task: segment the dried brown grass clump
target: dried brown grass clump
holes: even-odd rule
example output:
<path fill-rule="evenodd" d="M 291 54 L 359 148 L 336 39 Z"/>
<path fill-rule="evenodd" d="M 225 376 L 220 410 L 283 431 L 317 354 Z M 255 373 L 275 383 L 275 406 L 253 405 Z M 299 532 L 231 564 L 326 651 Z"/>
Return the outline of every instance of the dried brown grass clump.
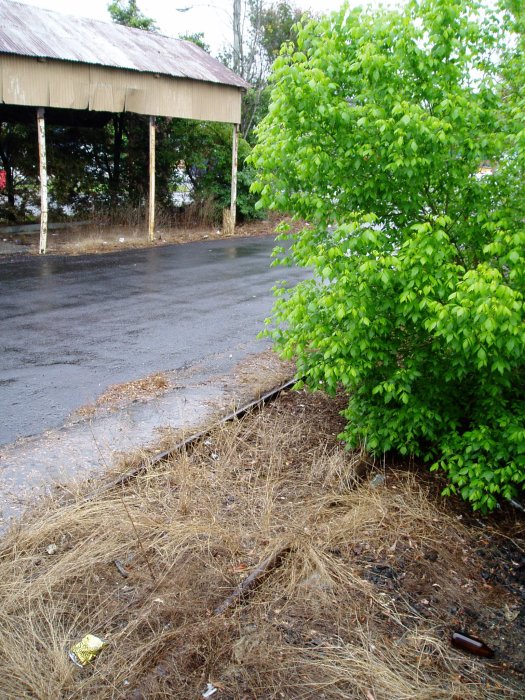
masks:
<path fill-rule="evenodd" d="M 154 241 L 149 240 L 144 212 L 133 209 L 118 213 L 116 217 L 99 212 L 99 216 L 84 226 L 52 230 L 48 235 L 48 253 L 73 256 L 113 252 L 120 250 L 144 248 L 169 244 L 181 244 L 205 240 L 216 240 L 224 238 L 234 238 L 270 236 L 275 234 L 275 229 L 284 217 L 273 214 L 267 219 L 239 223 L 236 227 L 233 235 L 226 235 L 216 221 L 217 209 L 211 199 L 189 207 L 176 217 L 169 213 L 161 210 L 157 211 Z M 18 237 L 23 240 L 28 252 L 38 255 L 38 235 L 22 234 Z M 303 222 L 290 222 L 291 231 L 298 231 L 304 226 Z"/>
<path fill-rule="evenodd" d="M 182 209 L 178 216 L 178 221 L 183 228 L 194 228 L 203 226 L 210 227 L 219 224 L 219 208 L 213 197 L 209 197 L 194 201 Z"/>
<path fill-rule="evenodd" d="M 269 386 L 282 386 L 294 376 L 295 366 L 293 362 L 281 360 L 272 348 L 261 352 L 247 355 L 236 365 L 233 371 L 233 378 L 238 385 L 244 389 L 249 389 L 249 395 L 258 399 L 266 393 Z"/>
<path fill-rule="evenodd" d="M 64 698 L 195 699 L 212 683 L 218 700 L 282 698 L 449 699 L 523 697 L 523 678 L 502 675 L 501 665 L 470 658 L 449 648 L 447 619 L 439 604 L 452 596 L 458 605 L 490 606 L 491 594 L 503 602 L 504 592 L 468 588 L 475 563 L 470 533 L 460 521 L 436 506 L 411 473 L 387 474 L 386 484 L 373 489 L 365 456 L 344 452 L 336 437 L 341 427 L 336 409 L 322 397 L 299 394 L 285 397 L 261 413 L 218 429 L 196 446 L 122 488 L 88 501 L 80 491 L 71 503 L 60 506 L 50 500 L 9 534 L 1 547 L 0 568 L 0 697 L 60 700 Z M 89 667 L 81 671 L 67 660 L 67 650 L 88 632 L 104 637 L 110 644 Z M 268 557 L 274 562 L 257 579 L 252 588 L 220 614 L 214 613 L 249 573 Z M 46 553 L 50 544 L 56 545 L 56 554 Z"/>
<path fill-rule="evenodd" d="M 48 235 L 48 253 L 74 256 L 87 254 L 109 252 L 114 250 L 144 247 L 147 243 L 147 227 L 139 222 L 130 220 L 127 224 L 116 224 L 103 221 L 98 222 L 94 219 L 93 223 L 81 227 L 60 229 L 56 231 L 51 231 Z M 34 237 L 29 241 L 37 248 L 38 240 Z"/>
<path fill-rule="evenodd" d="M 80 417 L 84 418 L 93 416 L 97 411 L 97 409 L 106 409 L 115 410 L 131 402 L 138 401 L 145 401 L 159 396 L 166 392 L 170 387 L 170 381 L 168 375 L 163 372 L 158 372 L 140 379 L 117 384 L 111 386 L 98 397 L 95 403 L 86 405 L 77 410 L 76 414 Z"/>

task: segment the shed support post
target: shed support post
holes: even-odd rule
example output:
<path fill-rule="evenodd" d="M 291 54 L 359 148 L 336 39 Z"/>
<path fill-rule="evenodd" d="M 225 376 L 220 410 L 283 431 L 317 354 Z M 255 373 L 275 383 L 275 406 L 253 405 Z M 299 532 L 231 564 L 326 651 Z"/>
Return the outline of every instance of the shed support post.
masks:
<path fill-rule="evenodd" d="M 40 188 L 41 209 L 40 224 L 40 235 L 39 250 L 40 254 L 45 254 L 47 246 L 48 216 L 48 198 L 47 175 L 46 145 L 45 134 L 45 112 L 44 108 L 38 108 L 37 113 L 37 125 L 39 158 Z"/>
<path fill-rule="evenodd" d="M 148 227 L 148 234 L 150 242 L 154 240 L 155 222 L 155 142 L 156 136 L 155 117 L 151 116 L 149 118 L 149 204 Z"/>
<path fill-rule="evenodd" d="M 230 209 L 231 213 L 231 220 L 232 234 L 235 230 L 236 222 L 237 196 L 237 185 L 238 163 L 238 153 L 239 131 L 239 125 L 234 123 L 233 128 L 232 159 L 232 167 L 231 190 L 231 205 Z"/>

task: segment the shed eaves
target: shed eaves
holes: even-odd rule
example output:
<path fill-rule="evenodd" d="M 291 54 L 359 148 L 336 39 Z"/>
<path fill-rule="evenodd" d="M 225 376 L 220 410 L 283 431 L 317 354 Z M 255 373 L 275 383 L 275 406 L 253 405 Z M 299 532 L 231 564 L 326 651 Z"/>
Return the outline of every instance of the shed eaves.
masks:
<path fill-rule="evenodd" d="M 125 27 L 117 24 L 60 14 L 9 0 L 0 0 L 0 53 L 75 62 L 190 79 L 247 89 L 249 84 L 193 43 L 142 30 Z"/>

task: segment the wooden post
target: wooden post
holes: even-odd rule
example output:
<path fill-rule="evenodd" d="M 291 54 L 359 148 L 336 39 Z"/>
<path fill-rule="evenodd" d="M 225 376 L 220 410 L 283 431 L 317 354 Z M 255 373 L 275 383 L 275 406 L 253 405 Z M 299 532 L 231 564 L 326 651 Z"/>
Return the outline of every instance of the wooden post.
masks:
<path fill-rule="evenodd" d="M 47 246 L 48 214 L 48 198 L 47 175 L 46 147 L 45 132 L 45 112 L 44 108 L 38 108 L 37 113 L 37 128 L 38 136 L 39 158 L 40 188 L 41 207 L 40 236 L 39 250 L 40 254 L 45 254 Z"/>
<path fill-rule="evenodd" d="M 237 192 L 237 183 L 238 161 L 239 124 L 234 124 L 233 127 L 232 161 L 231 197 L 231 205 L 230 209 L 231 213 L 231 220 L 232 234 L 235 230 L 236 222 Z"/>
<path fill-rule="evenodd" d="M 155 221 L 155 140 L 156 134 L 155 117 L 151 116 L 149 118 L 149 207 L 148 226 L 149 240 L 154 241 Z"/>

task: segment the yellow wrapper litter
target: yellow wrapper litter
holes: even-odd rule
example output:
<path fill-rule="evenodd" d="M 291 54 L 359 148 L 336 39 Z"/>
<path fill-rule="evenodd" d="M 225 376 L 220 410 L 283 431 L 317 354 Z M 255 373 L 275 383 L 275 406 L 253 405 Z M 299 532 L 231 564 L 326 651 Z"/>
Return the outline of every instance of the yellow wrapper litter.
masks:
<path fill-rule="evenodd" d="M 108 642 L 91 634 L 88 634 L 78 643 L 73 646 L 69 653 L 69 658 L 77 665 L 83 668 L 94 659 L 101 649 L 107 646 Z"/>

